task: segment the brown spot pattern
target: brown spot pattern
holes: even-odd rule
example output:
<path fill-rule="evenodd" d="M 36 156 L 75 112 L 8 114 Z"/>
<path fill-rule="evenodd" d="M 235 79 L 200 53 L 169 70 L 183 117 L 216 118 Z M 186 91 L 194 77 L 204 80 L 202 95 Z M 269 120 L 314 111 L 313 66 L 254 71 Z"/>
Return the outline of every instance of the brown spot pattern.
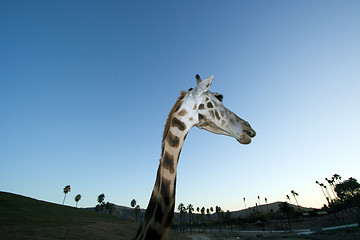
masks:
<path fill-rule="evenodd" d="M 162 178 L 162 181 L 160 193 L 163 199 L 166 206 L 169 206 L 170 202 L 170 186 L 171 182 L 165 178 Z"/>
<path fill-rule="evenodd" d="M 220 120 L 220 117 L 218 111 L 214 110 L 216 118 L 218 119 L 216 120 Z"/>
<path fill-rule="evenodd" d="M 169 131 L 168 134 L 167 139 L 166 137 L 168 144 L 172 147 L 173 147 L 177 148 L 179 145 L 180 140 L 179 137 L 176 136 L 171 133 L 171 131 Z"/>
<path fill-rule="evenodd" d="M 204 104 L 200 104 L 199 106 L 199 110 L 203 110 L 205 108 Z"/>
<path fill-rule="evenodd" d="M 185 91 L 181 91 L 180 95 L 178 99 L 173 107 L 170 112 L 167 119 L 164 130 L 163 135 L 163 142 L 168 132 L 170 127 L 171 121 L 173 114 L 176 110 L 180 109 L 179 105 L 183 104 L 181 103 L 182 99 L 185 97 L 186 93 Z"/>
<path fill-rule="evenodd" d="M 205 119 L 204 115 L 203 115 L 199 113 L 198 116 L 199 121 L 204 120 Z"/>
<path fill-rule="evenodd" d="M 180 131 L 184 131 L 186 128 L 186 127 L 185 123 L 178 119 L 174 117 L 172 120 L 172 125 L 173 127 L 177 127 Z"/>
<path fill-rule="evenodd" d="M 171 174 L 173 174 L 175 170 L 174 167 L 174 159 L 173 155 L 172 155 L 165 151 L 163 159 L 163 167 L 169 170 Z"/>
<path fill-rule="evenodd" d="M 207 105 L 208 108 L 213 108 L 213 104 L 210 102 L 208 102 Z"/>
<path fill-rule="evenodd" d="M 181 116 L 185 116 L 187 113 L 188 112 L 184 109 L 183 109 L 178 113 L 180 117 Z"/>

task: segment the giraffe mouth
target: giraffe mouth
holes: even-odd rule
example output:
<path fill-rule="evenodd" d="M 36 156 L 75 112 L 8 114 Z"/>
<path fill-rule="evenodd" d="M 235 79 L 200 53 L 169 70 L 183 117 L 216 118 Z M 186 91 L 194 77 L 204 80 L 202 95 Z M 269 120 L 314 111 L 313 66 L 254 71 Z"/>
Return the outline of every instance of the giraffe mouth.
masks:
<path fill-rule="evenodd" d="M 243 132 L 247 134 L 248 136 L 252 138 L 255 137 L 256 133 L 257 132 L 253 131 L 244 130 Z"/>
<path fill-rule="evenodd" d="M 238 142 L 242 144 L 247 144 L 251 143 L 251 138 L 255 137 L 256 133 L 255 131 L 243 130 L 243 133 L 239 136 L 241 137 L 237 139 Z"/>

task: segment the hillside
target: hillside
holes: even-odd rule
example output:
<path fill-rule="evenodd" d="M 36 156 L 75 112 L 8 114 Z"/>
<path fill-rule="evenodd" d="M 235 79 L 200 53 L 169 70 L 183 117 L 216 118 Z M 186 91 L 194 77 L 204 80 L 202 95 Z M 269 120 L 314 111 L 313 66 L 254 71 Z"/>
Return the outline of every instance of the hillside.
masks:
<path fill-rule="evenodd" d="M 245 217 L 249 215 L 254 211 L 257 211 L 265 213 L 273 212 L 276 213 L 279 209 L 279 205 L 283 202 L 275 202 L 273 203 L 258 205 L 257 207 L 253 207 L 246 209 L 231 212 L 231 216 L 235 218 L 240 217 L 238 216 Z M 315 210 L 315 208 L 308 208 L 300 206 L 301 211 L 304 212 L 309 212 Z M 296 205 L 290 204 L 296 211 L 298 208 L 298 206 Z"/>
<path fill-rule="evenodd" d="M 22 239 L 31 240 L 85 240 L 110 240 L 118 239 L 120 240 L 131 239 L 136 231 L 139 223 L 132 220 L 125 220 L 120 217 L 117 217 L 95 212 L 88 209 L 79 209 L 72 207 L 55 204 L 5 192 L 0 192 L 0 240 L 18 240 Z M 316 218 L 304 219 L 300 222 L 297 220 L 291 223 L 295 229 L 318 228 L 353 223 L 355 218 L 350 216 L 347 212 L 337 216 L 343 219 L 339 222 L 331 216 L 324 216 Z M 337 232 L 321 233 L 310 237 L 308 236 L 303 236 L 307 239 L 321 240 L 323 239 L 332 240 L 342 240 L 359 239 L 359 230 L 356 228 Z M 241 238 L 248 239 L 255 239 L 252 233 L 234 233 L 231 238 L 229 233 L 218 234 L 206 235 L 209 239 L 237 239 Z M 282 239 L 286 237 L 290 239 L 302 239 L 302 237 L 290 233 L 274 234 L 269 234 L 269 236 L 260 237 L 266 239 Z M 169 240 L 191 239 L 186 235 L 181 234 L 175 231 L 171 230 L 169 236 Z M 130 208 L 119 207 L 118 211 L 128 212 L 127 215 L 130 216 L 131 212 Z M 231 213 L 234 217 L 246 210 L 244 210 Z M 268 207 L 274 207 L 274 212 L 278 203 L 274 203 Z M 256 228 L 249 226 L 252 230 L 264 230 Z M 201 235 L 198 239 L 203 239 Z"/>
<path fill-rule="evenodd" d="M 279 205 L 283 202 L 273 202 L 275 203 L 264 204 L 257 207 L 252 207 L 245 209 L 235 211 L 231 211 L 231 218 L 246 217 L 248 216 L 252 213 L 256 211 L 257 212 L 262 212 L 265 214 L 272 212 L 276 213 L 279 209 Z M 114 210 L 112 215 L 122 218 L 122 219 L 134 221 L 135 217 L 134 212 L 132 208 L 123 206 L 115 205 L 115 210 Z M 179 212 L 175 212 L 173 220 L 173 223 L 179 223 L 180 221 L 180 214 Z M 313 208 L 308 208 L 300 206 L 300 208 L 303 213 L 308 212 L 310 212 L 317 209 Z M 138 220 L 140 220 L 144 217 L 145 209 L 141 209 L 140 213 L 138 215 Z M 217 221 L 218 217 L 216 213 L 212 213 L 210 217 L 212 220 Z M 291 204 L 290 204 L 296 211 L 298 207 L 299 206 Z M 96 209 L 94 208 L 87 208 L 88 210 L 93 211 Z M 193 215 L 199 215 L 199 213 L 195 211 L 194 211 Z"/>
<path fill-rule="evenodd" d="M 139 222 L 124 220 L 120 218 L 82 209 L 50 203 L 22 196 L 4 192 L 0 192 L 0 240 L 12 240 L 25 239 L 29 240 L 36 239 L 44 239 L 48 240 L 65 239 L 77 240 L 90 239 L 95 240 L 100 239 L 104 240 L 111 239 L 131 239 L 136 232 Z M 169 239 L 175 240 L 182 239 L 187 239 L 187 237 L 172 230 L 169 235 Z"/>

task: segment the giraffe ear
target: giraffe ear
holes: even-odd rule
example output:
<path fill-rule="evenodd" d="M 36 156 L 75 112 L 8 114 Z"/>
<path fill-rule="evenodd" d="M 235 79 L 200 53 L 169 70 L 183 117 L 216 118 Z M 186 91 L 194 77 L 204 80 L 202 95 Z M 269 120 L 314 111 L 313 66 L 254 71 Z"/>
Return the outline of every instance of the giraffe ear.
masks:
<path fill-rule="evenodd" d="M 195 77 L 197 82 L 197 84 L 198 86 L 201 81 L 202 81 L 198 73 Z"/>
<path fill-rule="evenodd" d="M 201 81 L 201 79 L 196 88 L 196 90 L 197 92 L 202 93 L 208 91 L 213 81 L 214 75 L 211 76 Z"/>

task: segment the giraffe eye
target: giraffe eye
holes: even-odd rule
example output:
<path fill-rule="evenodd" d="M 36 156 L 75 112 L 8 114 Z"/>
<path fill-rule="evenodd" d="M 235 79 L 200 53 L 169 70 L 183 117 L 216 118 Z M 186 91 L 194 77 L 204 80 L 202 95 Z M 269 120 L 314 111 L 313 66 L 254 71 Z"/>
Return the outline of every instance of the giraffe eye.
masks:
<path fill-rule="evenodd" d="M 215 96 L 221 103 L 223 99 L 223 95 L 219 94 Z"/>

